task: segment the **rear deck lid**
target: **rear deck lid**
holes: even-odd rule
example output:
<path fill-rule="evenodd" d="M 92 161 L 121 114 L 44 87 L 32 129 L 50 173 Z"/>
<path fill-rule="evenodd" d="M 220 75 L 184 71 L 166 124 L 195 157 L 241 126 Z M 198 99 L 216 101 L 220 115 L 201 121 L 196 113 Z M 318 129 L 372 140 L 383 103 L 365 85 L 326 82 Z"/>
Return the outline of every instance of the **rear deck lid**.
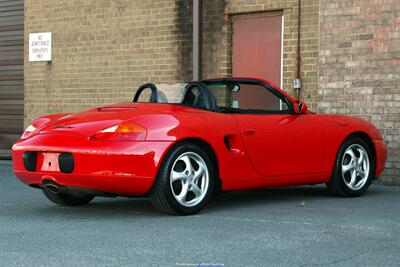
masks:
<path fill-rule="evenodd" d="M 150 110 L 140 109 L 128 105 L 126 106 L 111 106 L 98 108 L 79 113 L 64 117 L 45 126 L 40 132 L 40 134 L 67 134 L 91 136 L 99 131 L 116 125 L 126 120 L 134 118 L 136 116 L 140 116 L 155 112 Z"/>

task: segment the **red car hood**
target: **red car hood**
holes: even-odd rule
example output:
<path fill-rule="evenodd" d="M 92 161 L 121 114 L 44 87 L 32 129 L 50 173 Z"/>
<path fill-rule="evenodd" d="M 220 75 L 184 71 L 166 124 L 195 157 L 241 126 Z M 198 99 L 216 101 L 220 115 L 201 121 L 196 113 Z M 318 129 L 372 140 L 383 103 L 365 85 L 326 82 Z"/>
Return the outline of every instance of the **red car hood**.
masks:
<path fill-rule="evenodd" d="M 53 134 L 57 133 L 70 134 L 75 134 L 91 136 L 99 131 L 116 125 L 124 121 L 142 117 L 149 115 L 166 114 L 177 111 L 185 111 L 194 110 L 182 106 L 167 104 L 137 103 L 131 103 L 125 104 L 112 105 L 94 109 L 62 117 L 47 124 L 43 128 L 39 129 L 39 134 Z"/>

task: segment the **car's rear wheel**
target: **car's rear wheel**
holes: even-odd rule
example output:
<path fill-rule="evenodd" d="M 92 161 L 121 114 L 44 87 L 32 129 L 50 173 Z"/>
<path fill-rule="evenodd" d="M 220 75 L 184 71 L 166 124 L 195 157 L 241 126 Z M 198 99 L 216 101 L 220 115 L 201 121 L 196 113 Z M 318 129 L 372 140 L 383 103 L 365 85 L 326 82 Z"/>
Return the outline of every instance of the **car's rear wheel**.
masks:
<path fill-rule="evenodd" d="M 154 206 L 159 210 L 167 213 L 174 214 L 188 215 L 197 213 L 206 206 L 211 197 L 214 186 L 215 174 L 213 166 L 208 155 L 203 149 L 196 145 L 189 143 L 182 143 L 173 147 L 166 156 L 160 168 L 158 176 L 150 194 L 150 198 Z"/>
<path fill-rule="evenodd" d="M 43 193 L 47 198 L 47 199 L 54 203 L 58 205 L 65 206 L 80 206 L 85 205 L 91 202 L 94 198 L 94 196 L 90 195 L 75 195 L 67 193 L 61 192 L 56 193 L 46 188 L 41 189 Z"/>
<path fill-rule="evenodd" d="M 327 183 L 327 187 L 330 192 L 336 195 L 352 197 L 360 196 L 366 192 L 370 185 L 375 171 L 373 152 L 368 144 L 362 139 L 355 137 L 349 137 L 342 145 L 339 150 L 335 163 L 333 174 L 331 180 Z"/>

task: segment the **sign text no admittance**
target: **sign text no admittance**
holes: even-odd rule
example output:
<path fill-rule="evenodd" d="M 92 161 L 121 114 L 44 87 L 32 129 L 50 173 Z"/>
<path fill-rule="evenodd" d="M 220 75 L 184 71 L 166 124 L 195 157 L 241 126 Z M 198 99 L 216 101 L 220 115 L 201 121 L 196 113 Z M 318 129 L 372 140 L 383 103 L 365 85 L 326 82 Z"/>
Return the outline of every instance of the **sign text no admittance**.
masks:
<path fill-rule="evenodd" d="M 29 60 L 30 62 L 39 61 L 51 61 L 52 59 L 52 51 L 51 47 L 52 39 L 52 33 L 50 32 L 45 32 L 43 33 L 33 33 L 29 34 Z"/>

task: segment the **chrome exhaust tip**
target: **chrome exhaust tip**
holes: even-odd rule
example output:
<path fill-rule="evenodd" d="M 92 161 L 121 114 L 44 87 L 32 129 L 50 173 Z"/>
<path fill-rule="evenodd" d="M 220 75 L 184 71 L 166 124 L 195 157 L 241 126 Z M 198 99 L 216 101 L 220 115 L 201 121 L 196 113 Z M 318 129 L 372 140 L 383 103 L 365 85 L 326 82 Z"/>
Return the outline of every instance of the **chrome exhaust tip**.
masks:
<path fill-rule="evenodd" d="M 60 187 L 61 186 L 56 185 L 58 184 L 51 183 L 47 183 L 43 185 L 44 188 L 53 193 L 57 194 L 61 192 L 62 191 Z"/>

